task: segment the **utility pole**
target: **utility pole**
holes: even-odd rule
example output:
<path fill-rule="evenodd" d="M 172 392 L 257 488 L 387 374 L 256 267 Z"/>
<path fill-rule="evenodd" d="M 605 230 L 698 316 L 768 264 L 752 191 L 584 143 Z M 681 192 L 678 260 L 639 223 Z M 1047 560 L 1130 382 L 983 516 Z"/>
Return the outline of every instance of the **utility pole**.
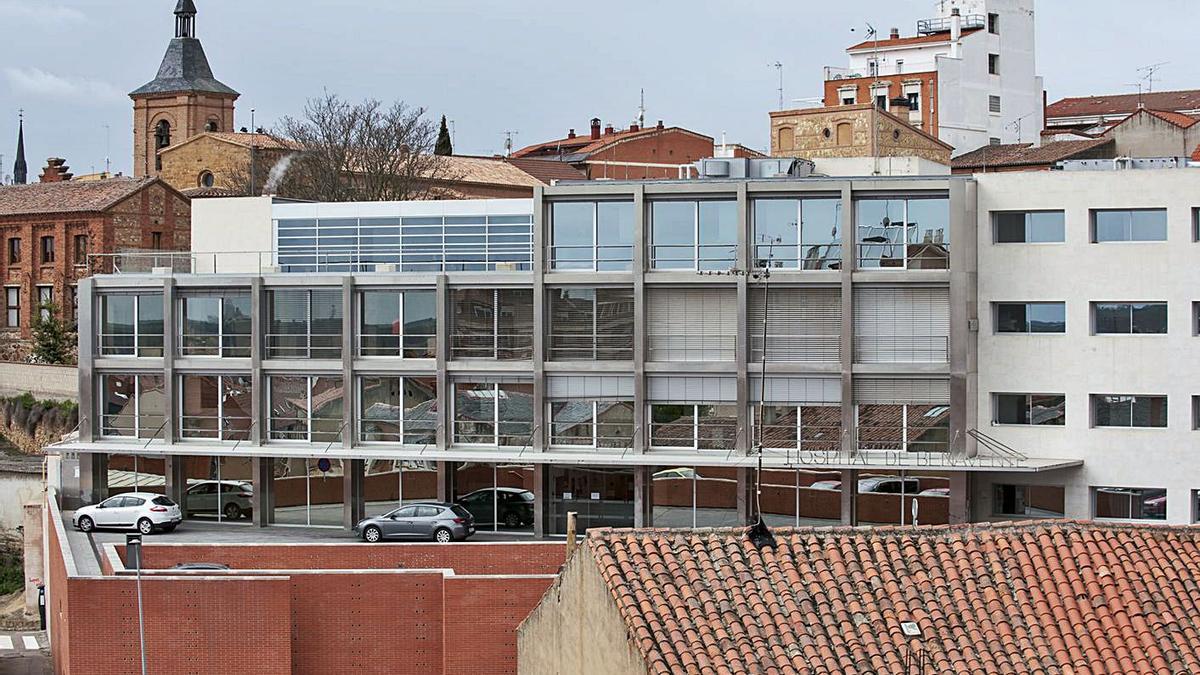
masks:
<path fill-rule="evenodd" d="M 504 145 L 505 151 L 504 156 L 508 158 L 511 154 L 513 149 L 513 139 L 520 132 L 513 130 L 507 130 L 504 132 L 505 136 L 505 141 Z"/>

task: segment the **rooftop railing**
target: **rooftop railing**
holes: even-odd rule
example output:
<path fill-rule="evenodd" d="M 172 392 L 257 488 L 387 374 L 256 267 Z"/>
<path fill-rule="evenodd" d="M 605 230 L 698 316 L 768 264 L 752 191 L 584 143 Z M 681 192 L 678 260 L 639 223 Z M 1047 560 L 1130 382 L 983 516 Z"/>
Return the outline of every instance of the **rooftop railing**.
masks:
<path fill-rule="evenodd" d="M 917 33 L 920 35 L 926 35 L 941 32 L 949 32 L 951 29 L 952 17 L 938 17 L 918 20 L 917 25 Z M 984 28 L 987 24 L 987 17 L 983 15 L 975 14 L 961 16 L 962 23 L 961 27 L 965 30 L 967 29 Z"/>

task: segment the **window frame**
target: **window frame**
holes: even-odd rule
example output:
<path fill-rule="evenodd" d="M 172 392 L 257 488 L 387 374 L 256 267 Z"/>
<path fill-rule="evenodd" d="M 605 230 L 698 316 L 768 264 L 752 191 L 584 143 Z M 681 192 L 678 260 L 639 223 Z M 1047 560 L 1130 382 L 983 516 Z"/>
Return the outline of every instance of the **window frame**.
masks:
<path fill-rule="evenodd" d="M 49 284 L 39 284 L 35 286 L 37 302 L 37 309 L 40 320 L 45 321 L 51 319 L 51 312 L 44 305 L 54 305 L 54 286 Z"/>
<path fill-rule="evenodd" d="M 840 452 L 842 428 L 840 424 L 836 427 L 812 426 L 805 423 L 804 408 L 828 408 L 837 409 L 840 416 L 840 405 L 831 403 L 777 403 L 767 402 L 761 408 L 778 408 L 795 410 L 796 420 L 794 427 L 796 442 L 792 445 L 768 445 L 764 439 L 763 451 L 793 450 L 804 452 Z M 758 443 L 760 408 L 757 402 L 752 402 L 749 416 L 750 424 L 750 442 L 752 446 Z M 806 433 L 815 430 L 833 430 L 832 440 L 806 438 Z M 784 429 L 791 428 L 791 425 L 770 424 L 764 427 L 764 437 L 768 434 L 766 430 L 777 428 Z M 813 444 L 830 444 L 834 444 L 835 448 L 812 448 Z"/>
<path fill-rule="evenodd" d="M 1066 243 L 1066 215 L 1065 210 L 1057 209 L 1031 209 L 1029 210 L 996 210 L 990 212 L 992 224 L 992 243 L 996 245 L 1053 245 Z M 1053 240 L 1031 240 L 1031 235 L 1034 229 L 1033 217 L 1039 214 L 1058 214 L 1062 215 L 1061 232 L 1061 239 Z M 1000 241 L 999 237 L 1000 227 L 999 221 L 1001 216 L 1023 214 L 1025 218 L 1023 237 L 1023 241 Z"/>
<path fill-rule="evenodd" d="M 87 266 L 89 251 L 89 238 L 87 234 L 75 234 L 73 237 L 73 262 L 75 266 Z"/>
<path fill-rule="evenodd" d="M 772 262 L 771 269 L 810 271 L 840 270 L 844 264 L 843 243 L 840 236 L 835 242 L 807 242 L 804 234 L 808 227 L 819 228 L 820 224 L 814 223 L 806 228 L 805 217 L 806 206 L 811 202 L 828 202 L 834 204 L 835 226 L 838 232 L 842 230 L 841 213 L 844 206 L 839 196 L 758 196 L 750 200 L 750 228 L 751 266 L 756 269 L 761 268 L 769 258 Z M 795 243 L 760 243 L 759 205 L 771 202 L 792 202 L 796 202 Z M 814 261 L 817 267 L 806 266 L 805 250 L 814 246 L 827 248 L 827 254 Z M 794 249 L 789 257 L 784 258 L 774 255 L 782 249 Z"/>
<path fill-rule="evenodd" d="M 1166 243 L 1170 240 L 1169 226 L 1170 228 L 1168 208 L 1164 207 L 1138 207 L 1134 208 L 1107 208 L 1089 209 L 1089 226 L 1090 244 L 1133 244 L 1156 243 Z M 1138 213 L 1161 213 L 1163 218 L 1163 237 L 1159 239 L 1133 239 L 1133 216 Z M 1104 213 L 1129 213 L 1129 223 L 1124 227 L 1128 238 L 1118 239 L 1100 239 L 1098 235 L 1098 216 Z"/>
<path fill-rule="evenodd" d="M 1066 508 L 1066 485 L 1041 485 L 1025 483 L 992 483 L 991 515 L 1006 518 L 1035 519 L 1060 519 L 1065 518 Z M 1028 494 L 1031 488 L 1056 489 L 1062 491 L 1063 505 L 1063 511 L 1053 515 L 1037 515 L 1029 512 L 1029 501 Z M 997 498 L 997 493 L 1007 488 L 1011 488 L 1015 491 L 1019 490 L 1022 495 L 1020 501 L 1027 507 L 1023 513 L 1012 513 L 1006 512 L 998 507 L 1002 500 Z"/>
<path fill-rule="evenodd" d="M 988 71 L 989 75 L 1000 75 L 1000 54 L 996 53 L 988 53 Z"/>
<path fill-rule="evenodd" d="M 422 446 L 423 449 L 436 444 L 437 422 L 432 431 L 408 430 L 407 425 L 405 391 L 409 379 L 424 379 L 433 380 L 435 391 L 432 401 L 438 402 L 439 394 L 436 390 L 437 384 L 436 378 L 431 376 L 362 373 L 355 375 L 356 395 L 354 420 L 355 424 L 354 441 L 356 445 L 387 445 Z M 373 431 L 373 435 L 388 436 L 397 438 L 368 439 L 365 427 L 368 423 L 363 406 L 366 400 L 364 393 L 364 385 L 366 379 L 397 380 L 399 384 L 399 396 L 398 417 L 394 420 L 386 420 L 396 422 L 399 433 L 392 434 Z M 426 435 L 431 439 L 423 443 L 410 443 L 410 437 Z"/>
<path fill-rule="evenodd" d="M 547 287 L 546 310 L 548 319 L 545 323 L 547 329 L 545 350 L 547 361 L 631 361 L 633 357 L 635 337 L 633 324 L 636 311 L 634 307 L 636 301 L 633 288 L 626 286 L 597 286 L 593 287 Z M 570 334 L 552 332 L 557 323 L 555 309 L 563 301 L 557 293 L 563 290 L 577 290 L 590 291 L 592 295 L 590 306 L 591 329 L 589 333 Z M 629 302 L 628 333 L 604 333 L 600 331 L 602 318 L 600 310 L 602 301 L 600 295 L 602 291 L 616 291 L 627 293 L 621 300 Z M 563 339 L 590 340 L 590 347 L 566 347 L 558 346 Z M 557 357 L 556 353 L 577 353 L 591 350 L 591 358 L 571 358 Z M 602 342 L 617 345 L 618 341 L 629 346 L 602 346 Z M 603 302 L 607 304 L 614 302 L 610 299 Z"/>
<path fill-rule="evenodd" d="M 165 348 L 165 333 L 167 329 L 164 316 L 160 315 L 158 321 L 163 324 L 163 333 L 145 334 L 141 332 L 143 298 L 149 298 L 161 308 L 164 296 L 161 292 L 115 292 L 97 294 L 98 320 L 96 321 L 97 339 L 96 348 L 98 356 L 107 357 L 162 358 Z M 103 332 L 108 300 L 117 297 L 133 297 L 133 334 L 107 334 Z M 132 339 L 132 345 L 126 352 L 123 346 L 121 351 L 111 351 L 116 348 L 105 345 L 105 338 L 122 337 L 127 336 Z M 143 338 L 149 339 L 156 336 L 159 340 L 157 344 L 143 345 Z"/>
<path fill-rule="evenodd" d="M 450 382 L 451 408 L 450 412 L 451 434 L 449 445 L 480 448 L 503 448 L 520 447 L 524 450 L 532 446 L 536 430 L 533 420 L 534 407 L 530 408 L 529 432 L 523 446 L 501 445 L 499 440 L 513 435 L 501 433 L 502 425 L 525 424 L 525 420 L 500 420 L 500 389 L 508 385 L 533 387 L 533 381 L 487 381 L 485 377 L 480 379 L 467 379 Z M 459 422 L 458 417 L 458 390 L 459 386 L 477 387 L 490 386 L 492 393 L 492 443 L 467 442 L 460 441 L 459 425 L 473 422 Z M 472 436 L 483 436 L 480 434 L 468 434 Z M 532 402 L 532 390 L 530 398 Z"/>
<path fill-rule="evenodd" d="M 99 422 L 97 426 L 97 435 L 103 439 L 133 439 L 139 441 L 146 438 L 148 443 L 156 438 L 163 440 L 159 435 L 171 418 L 172 412 L 168 403 L 164 400 L 163 420 L 152 436 L 142 436 L 142 378 L 157 378 L 160 382 L 161 390 L 165 397 L 166 387 L 166 380 L 162 373 L 122 373 L 104 372 L 95 377 L 97 389 L 96 403 L 99 413 L 96 417 Z M 106 412 L 106 385 L 111 377 L 131 378 L 133 383 L 133 432 L 131 436 L 105 433 L 107 429 L 115 428 L 105 423 L 113 416 Z"/>
<path fill-rule="evenodd" d="M 632 272 L 636 244 L 633 240 L 636 217 L 635 203 L 624 199 L 590 200 L 566 199 L 549 202 L 546 209 L 547 217 L 546 238 L 548 242 L 546 254 L 546 267 L 549 272 L 588 271 L 597 272 Z M 559 205 L 588 205 L 591 215 L 590 244 L 556 244 L 555 239 L 555 207 Z M 629 206 L 631 221 L 629 227 L 629 244 L 600 244 L 601 216 L 601 207 L 605 205 Z M 586 249 L 590 254 L 589 258 L 560 258 L 558 249 Z M 610 249 L 627 251 L 628 257 L 608 257 L 603 253 Z"/>
<path fill-rule="evenodd" d="M 250 316 L 250 330 L 249 334 L 226 333 L 226 300 L 244 297 L 248 302 L 253 303 L 251 290 L 181 292 L 178 298 L 178 317 L 176 337 L 178 341 L 177 355 L 184 358 L 251 358 L 254 336 L 253 320 Z M 217 332 L 215 335 L 187 334 L 185 330 L 188 322 L 188 317 L 186 311 L 187 301 L 194 298 L 215 298 L 218 302 Z M 216 338 L 216 347 L 202 347 L 188 345 L 189 336 L 193 341 L 200 338 Z M 231 338 L 244 338 L 245 346 L 226 344 Z M 204 353 L 214 349 L 216 353 Z"/>
<path fill-rule="evenodd" d="M 21 286 L 5 286 L 5 327 L 9 329 L 19 329 L 21 322 Z"/>
<path fill-rule="evenodd" d="M 1140 498 L 1144 514 L 1144 508 L 1147 491 L 1161 492 L 1164 500 L 1168 498 L 1167 488 L 1110 486 L 1089 486 L 1092 518 L 1097 521 L 1136 522 L 1146 521 L 1157 522 L 1165 522 L 1167 517 L 1166 513 L 1169 503 L 1164 503 L 1163 515 L 1159 517 L 1133 517 L 1133 498 Z M 1127 516 L 1098 516 L 1098 496 L 1101 490 L 1112 491 L 1119 491 L 1127 496 Z"/>
<path fill-rule="evenodd" d="M 354 349 L 356 357 L 367 358 L 397 358 L 409 360 L 436 359 L 437 321 L 437 292 L 435 288 L 416 287 L 408 288 L 382 288 L 358 288 L 355 294 L 355 312 Z M 385 335 L 365 332 L 366 308 L 366 299 L 368 294 L 395 294 L 397 301 L 397 321 L 398 333 Z M 429 334 L 423 333 L 408 334 L 405 329 L 406 323 L 405 310 L 409 293 L 419 293 L 432 295 L 433 307 L 434 332 Z M 409 356 L 418 352 L 422 349 L 406 347 L 409 338 L 425 338 L 431 341 L 433 346 L 424 351 L 425 355 Z M 396 337 L 396 347 L 393 351 L 390 345 L 379 347 L 364 347 L 364 338 L 374 338 L 378 339 Z"/>
<path fill-rule="evenodd" d="M 1065 301 L 992 301 L 992 311 L 993 335 L 1034 335 L 1038 336 L 1065 335 L 1067 331 L 1067 314 Z M 1057 306 L 1062 305 L 1063 311 L 1063 329 L 1059 331 L 1035 331 L 1031 329 L 1033 325 L 1030 320 L 1030 306 Z M 1025 329 L 1020 331 L 1013 331 L 1001 330 L 1000 312 L 1002 306 L 1024 306 L 1025 316 L 1024 321 Z"/>
<path fill-rule="evenodd" d="M 9 237 L 7 240 L 7 246 L 6 250 L 7 264 L 12 265 L 18 265 L 22 263 L 22 249 L 21 244 L 23 240 L 19 237 Z"/>
<path fill-rule="evenodd" d="M 631 449 L 636 435 L 636 430 L 632 415 L 636 409 L 636 402 L 631 399 L 614 400 L 586 399 L 548 399 L 545 401 L 547 426 L 545 438 L 547 447 L 559 450 L 600 450 Z M 587 423 L 591 430 L 590 440 L 589 444 L 555 442 L 556 440 L 568 437 L 555 435 L 554 406 L 572 403 L 589 403 L 591 408 L 591 414 Z M 599 422 L 600 408 L 603 404 L 624 405 L 628 406 L 630 417 L 628 424 L 612 422 Z M 628 427 L 629 437 L 601 434 L 601 427 Z M 601 444 L 600 440 L 626 440 L 624 445 Z"/>
<path fill-rule="evenodd" d="M 646 207 L 646 226 L 647 266 L 649 270 L 656 272 L 695 272 L 699 271 L 718 272 L 736 268 L 738 264 L 738 227 L 737 200 L 723 197 L 667 199 L 659 199 L 648 201 Z M 660 258 L 656 249 L 681 249 L 689 247 L 684 244 L 658 244 L 655 240 L 654 210 L 656 206 L 667 204 L 688 204 L 692 206 L 692 226 L 690 247 L 692 251 L 690 258 Z M 714 204 L 727 205 L 733 209 L 735 223 L 732 242 L 701 243 L 701 224 L 702 210 L 704 204 Z M 731 252 L 728 257 L 710 257 L 704 254 L 705 249 L 723 249 L 730 246 Z M 662 263 L 676 263 L 681 266 L 661 266 Z M 728 267 L 719 266 L 727 259 L 729 263 Z M 717 263 L 716 267 L 707 266 L 707 263 Z"/>
<path fill-rule="evenodd" d="M 254 422 L 253 411 L 248 411 L 246 416 L 227 417 L 225 413 L 225 402 L 227 389 L 226 382 L 227 378 L 238 378 L 246 380 L 252 400 L 255 395 L 251 373 L 188 373 L 178 375 L 178 392 L 177 396 L 178 424 L 174 432 L 178 442 L 185 443 L 197 441 L 212 441 L 241 443 L 251 441 L 250 435 Z M 205 378 L 214 376 L 217 380 L 217 427 L 215 435 L 187 435 L 188 427 L 184 419 L 214 419 L 207 416 L 193 415 L 185 415 L 184 406 L 186 391 L 185 381 L 189 378 Z M 249 421 L 245 430 L 230 430 L 225 423 L 231 419 Z M 192 431 L 207 431 L 198 428 Z"/>
<path fill-rule="evenodd" d="M 286 287 L 266 288 L 265 304 L 265 324 L 267 329 L 264 336 L 264 359 L 311 359 L 341 360 L 344 337 L 346 308 L 342 299 L 342 286 Z M 301 292 L 305 294 L 304 344 L 300 346 L 282 346 L 275 343 L 277 338 L 299 337 L 299 334 L 271 332 L 275 319 L 275 300 L 277 292 Z M 338 295 L 338 305 L 340 313 L 337 333 L 313 333 L 313 293 L 335 291 Z M 336 337 L 336 346 L 313 346 L 314 337 L 327 339 Z"/>
<path fill-rule="evenodd" d="M 1091 301 L 1089 305 L 1092 336 L 1164 336 L 1169 334 L 1170 328 L 1169 303 L 1165 301 Z M 1107 306 L 1127 308 L 1128 312 L 1128 331 L 1107 331 L 1101 332 L 1099 324 L 1098 311 L 1101 306 Z M 1139 307 L 1143 309 L 1162 306 L 1164 318 L 1163 330 L 1158 332 L 1147 332 L 1135 330 L 1136 324 L 1136 313 Z"/>
<path fill-rule="evenodd" d="M 853 262 L 855 271 L 888 271 L 913 269 L 946 271 L 951 269 L 951 255 L 953 244 L 950 217 L 950 200 L 948 195 L 936 194 L 898 194 L 856 197 L 852 201 L 853 214 L 852 223 L 854 242 Z M 946 250 L 945 267 L 922 267 L 913 265 L 925 260 L 937 260 L 929 257 L 910 257 L 909 247 L 926 243 L 921 241 L 909 242 L 908 237 L 910 226 L 910 203 L 916 201 L 945 201 L 947 208 L 945 230 L 943 234 L 944 241 L 939 244 Z M 864 242 L 862 228 L 884 227 L 884 237 L 887 229 L 897 227 L 890 223 L 886 227 L 882 225 L 864 225 L 860 223 L 860 205 L 869 202 L 901 202 L 903 206 L 903 217 L 902 236 L 899 241 L 893 242 L 889 239 L 883 242 Z M 863 255 L 866 248 L 880 246 L 889 249 L 899 247 L 903 253 L 901 266 L 883 266 L 880 261 L 884 260 L 881 253 L 875 257 L 867 257 Z M 875 265 L 864 265 L 864 261 L 877 261 Z M 919 239 L 922 232 L 919 229 L 916 234 Z"/>
<path fill-rule="evenodd" d="M 952 440 L 949 435 L 950 423 L 950 403 L 925 402 L 923 403 L 896 403 L 886 404 L 858 403 L 854 404 L 855 432 L 854 446 L 861 451 L 892 452 L 924 452 L 930 454 L 946 454 L 952 450 Z M 884 445 L 894 443 L 889 441 L 866 442 L 866 448 L 861 437 L 861 417 L 862 407 L 868 405 L 879 405 L 898 406 L 902 408 L 899 432 L 900 430 L 899 448 L 869 447 L 873 445 Z M 910 410 L 914 405 L 932 408 L 921 416 L 926 416 L 935 409 L 944 408 L 945 424 L 932 425 L 927 427 L 914 426 L 909 424 Z M 929 450 L 921 448 L 940 442 L 934 441 L 910 441 L 910 431 L 922 429 L 945 428 L 947 432 L 946 450 Z M 866 427 L 870 429 L 891 429 L 888 427 Z M 914 443 L 919 444 L 917 448 L 911 447 Z"/>
<path fill-rule="evenodd" d="M 470 287 L 450 288 L 448 313 L 449 325 L 449 360 L 462 360 L 528 361 L 532 359 L 534 336 L 538 329 L 537 318 L 534 314 L 534 289 L 501 287 L 484 288 Z M 460 340 L 468 342 L 472 339 L 481 339 L 484 335 L 460 331 L 460 320 L 455 313 L 460 301 L 458 292 L 485 291 L 491 292 L 491 329 L 489 334 L 492 347 L 461 346 Z M 527 333 L 501 333 L 501 320 L 506 303 L 502 302 L 502 294 L 515 292 L 529 292 L 529 325 Z M 518 318 L 516 314 L 512 314 L 514 321 Z M 522 306 L 514 301 L 513 306 Z"/>
<path fill-rule="evenodd" d="M 1162 394 L 1089 394 L 1090 424 L 1091 429 L 1121 429 L 1132 430 L 1136 429 L 1159 430 L 1169 429 L 1170 418 L 1169 411 L 1169 396 Z M 1108 398 L 1114 398 L 1129 399 L 1129 411 L 1130 421 L 1128 425 L 1122 424 L 1099 424 L 1098 404 Z M 1159 425 L 1142 425 L 1136 424 L 1137 418 L 1134 407 L 1138 404 L 1139 399 L 1162 399 L 1163 423 Z"/>
<path fill-rule="evenodd" d="M 1051 427 L 1066 428 L 1066 393 L 1037 393 L 1015 392 L 993 392 L 991 396 L 992 408 L 992 426 L 1034 427 Z M 1062 415 L 1053 419 L 1057 422 L 1039 423 L 1034 421 L 1034 400 L 1038 398 L 1048 398 L 1055 397 L 1062 399 Z M 1000 397 L 1022 397 L 1026 422 L 1000 421 Z"/>
<path fill-rule="evenodd" d="M 52 235 L 44 235 L 39 237 L 39 257 L 41 265 L 49 265 L 54 264 L 56 260 L 55 249 L 55 237 Z"/>
<path fill-rule="evenodd" d="M 733 434 L 726 442 L 729 447 L 715 447 L 717 441 L 725 440 L 714 436 L 702 435 L 702 429 L 707 425 L 700 420 L 699 409 L 705 407 L 710 409 L 721 407 L 736 408 L 736 404 L 730 402 L 690 403 L 654 402 L 646 402 L 647 425 L 645 443 L 647 450 L 685 450 L 710 453 L 729 452 L 736 446 L 738 427 L 735 415 L 734 420 Z M 654 406 L 685 407 L 692 406 L 692 433 L 690 445 L 655 445 L 655 429 L 666 426 L 677 426 L 678 422 L 669 422 L 659 423 L 654 421 Z M 708 421 L 707 426 L 713 428 L 728 426 Z"/>
<path fill-rule="evenodd" d="M 324 444 L 331 446 L 344 442 L 347 425 L 345 418 L 345 382 L 342 373 L 333 374 L 309 375 L 290 373 L 271 373 L 264 376 L 265 385 L 266 419 L 267 432 L 264 440 L 269 444 Z M 273 424 L 277 421 L 294 419 L 274 416 L 273 381 L 277 378 L 289 378 L 304 379 L 306 396 L 304 422 L 304 438 L 288 437 L 287 434 L 298 434 L 294 431 L 276 431 Z M 328 380 L 341 383 L 342 391 L 342 406 L 343 412 L 338 430 L 330 439 L 323 436 L 324 432 L 316 432 L 323 435 L 319 441 L 314 439 L 314 421 L 332 420 L 336 418 L 313 417 L 313 389 L 319 380 Z"/>

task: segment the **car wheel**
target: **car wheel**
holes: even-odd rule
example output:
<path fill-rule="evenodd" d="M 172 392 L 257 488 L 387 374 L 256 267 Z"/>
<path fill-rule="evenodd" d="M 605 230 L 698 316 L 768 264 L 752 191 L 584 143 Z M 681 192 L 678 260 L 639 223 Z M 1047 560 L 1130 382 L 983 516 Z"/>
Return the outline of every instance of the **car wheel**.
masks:
<path fill-rule="evenodd" d="M 94 529 L 94 522 L 89 516 L 81 516 L 78 520 L 77 527 L 81 532 L 88 533 Z"/>
<path fill-rule="evenodd" d="M 450 530 L 446 528 L 438 528 L 434 534 L 434 540 L 439 543 L 447 543 L 451 542 L 453 538 Z"/>
<path fill-rule="evenodd" d="M 510 512 L 505 517 L 505 527 L 512 529 L 517 528 L 521 526 L 521 517 L 515 512 Z"/>
<path fill-rule="evenodd" d="M 148 535 L 152 533 L 154 529 L 154 524 L 149 518 L 143 518 L 137 521 L 137 530 L 144 535 Z"/>
<path fill-rule="evenodd" d="M 363 537 L 366 542 L 373 543 L 379 542 L 382 538 L 382 534 L 380 528 L 373 526 L 369 526 L 363 530 Z"/>
<path fill-rule="evenodd" d="M 235 503 L 231 502 L 224 507 L 223 511 L 225 519 L 230 520 L 235 520 L 240 519 L 242 515 L 241 508 Z"/>

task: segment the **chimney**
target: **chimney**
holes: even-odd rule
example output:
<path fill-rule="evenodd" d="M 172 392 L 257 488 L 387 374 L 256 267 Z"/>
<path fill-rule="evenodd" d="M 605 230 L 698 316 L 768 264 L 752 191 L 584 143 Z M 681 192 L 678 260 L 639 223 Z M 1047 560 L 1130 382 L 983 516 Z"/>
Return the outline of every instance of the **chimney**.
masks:
<path fill-rule="evenodd" d="M 629 131 L 634 132 L 639 131 L 639 126 L 636 122 L 632 122 L 629 128 Z"/>
<path fill-rule="evenodd" d="M 656 130 L 660 130 L 664 129 L 664 125 L 663 120 L 658 120 L 656 126 Z"/>
<path fill-rule="evenodd" d="M 890 33 L 890 39 L 896 40 L 900 38 L 900 32 L 898 27 L 892 27 Z"/>
<path fill-rule="evenodd" d="M 590 122 L 590 138 L 593 140 L 598 140 L 601 135 L 601 122 L 599 118 L 592 118 Z"/>
<path fill-rule="evenodd" d="M 959 8 L 952 8 L 950 20 L 951 28 L 951 49 L 950 56 L 953 58 L 960 58 L 960 43 L 962 27 L 962 20 Z"/>
<path fill-rule="evenodd" d="M 891 112 L 902 120 L 907 121 L 907 116 L 901 116 L 899 111 L 910 112 L 911 110 L 911 102 L 907 96 L 898 96 L 890 100 L 890 104 Z"/>
<path fill-rule="evenodd" d="M 40 182 L 45 183 L 65 182 L 70 180 L 74 176 L 69 171 L 69 167 L 65 165 L 65 160 L 61 158 L 54 158 L 52 157 L 47 159 L 47 164 L 39 178 Z"/>
<path fill-rule="evenodd" d="M 611 135 L 615 133 L 614 127 L 611 125 L 613 124 L 609 124 L 605 126 L 604 130 L 604 134 L 607 135 Z"/>
<path fill-rule="evenodd" d="M 576 129 L 573 128 L 569 129 L 569 130 L 567 138 L 570 139 L 574 139 L 576 136 L 575 130 Z"/>

